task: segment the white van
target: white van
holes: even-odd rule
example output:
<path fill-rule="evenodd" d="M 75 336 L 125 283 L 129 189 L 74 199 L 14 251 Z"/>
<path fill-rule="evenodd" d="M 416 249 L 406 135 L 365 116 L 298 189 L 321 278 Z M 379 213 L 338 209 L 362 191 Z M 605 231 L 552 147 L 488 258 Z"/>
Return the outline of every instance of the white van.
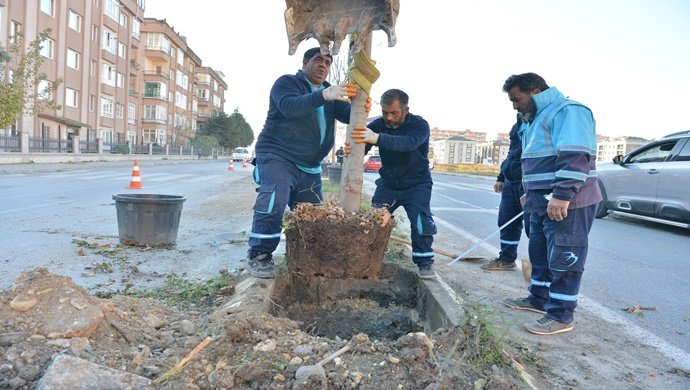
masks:
<path fill-rule="evenodd" d="M 232 157 L 233 161 L 242 161 L 246 159 L 248 162 L 252 157 L 251 153 L 248 148 L 238 147 L 233 150 L 233 152 Z"/>

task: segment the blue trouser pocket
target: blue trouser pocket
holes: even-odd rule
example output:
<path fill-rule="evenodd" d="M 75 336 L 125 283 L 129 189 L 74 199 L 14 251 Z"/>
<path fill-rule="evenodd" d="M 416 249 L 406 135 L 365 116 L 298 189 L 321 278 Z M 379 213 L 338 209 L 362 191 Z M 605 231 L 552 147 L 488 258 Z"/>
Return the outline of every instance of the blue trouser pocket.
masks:
<path fill-rule="evenodd" d="M 583 272 L 586 258 L 587 242 L 587 236 L 583 235 L 578 235 L 556 234 L 554 238 L 554 243 L 550 259 L 550 269 L 553 271 L 570 271 Z"/>
<path fill-rule="evenodd" d="M 258 194 L 256 200 L 253 210 L 258 213 L 265 214 L 270 214 L 273 210 L 275 202 L 275 184 L 261 184 L 257 190 Z"/>
<path fill-rule="evenodd" d="M 431 216 L 431 212 L 427 210 L 420 210 L 420 211 L 417 217 L 416 227 L 418 235 L 433 235 L 437 234 L 437 228 Z"/>

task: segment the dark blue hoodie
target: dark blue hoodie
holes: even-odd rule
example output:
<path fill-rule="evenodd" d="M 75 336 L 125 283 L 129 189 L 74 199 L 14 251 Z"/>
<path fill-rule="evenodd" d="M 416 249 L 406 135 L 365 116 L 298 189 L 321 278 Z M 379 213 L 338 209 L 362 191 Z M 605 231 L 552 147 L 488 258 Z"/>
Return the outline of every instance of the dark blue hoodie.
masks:
<path fill-rule="evenodd" d="M 379 118 L 369 123 L 367 127 L 379 134 L 377 145 L 381 156 L 382 166 L 379 173 L 386 186 L 392 189 L 401 190 L 423 183 L 432 183 L 428 160 L 430 129 L 427 121 L 420 116 L 408 113 L 402 125 L 396 129 L 391 129 L 386 126 L 383 118 Z M 370 149 L 372 145 L 367 145 L 366 151 Z"/>
<path fill-rule="evenodd" d="M 499 174 L 497 177 L 497 181 L 502 182 L 507 179 L 511 182 L 521 182 L 522 178 L 521 157 L 522 153 L 521 140 L 519 132 L 522 122 L 520 115 L 518 113 L 517 117 L 517 121 L 511 129 L 509 134 L 510 142 L 509 150 L 506 158 L 501 165 Z"/>
<path fill-rule="evenodd" d="M 291 162 L 306 167 L 318 167 L 333 146 L 334 142 L 334 119 L 344 123 L 349 123 L 350 111 L 350 104 L 339 101 L 326 101 L 321 90 L 312 92 L 311 88 L 301 69 L 294 75 L 283 75 L 274 84 L 270 93 L 269 109 L 263 129 L 259 135 L 255 148 L 257 153 L 270 153 L 278 155 Z M 324 106 L 324 112 L 326 120 L 326 133 L 322 144 L 321 142 L 319 120 L 316 110 L 320 106 Z M 323 82 L 324 88 L 330 87 L 329 83 Z"/>

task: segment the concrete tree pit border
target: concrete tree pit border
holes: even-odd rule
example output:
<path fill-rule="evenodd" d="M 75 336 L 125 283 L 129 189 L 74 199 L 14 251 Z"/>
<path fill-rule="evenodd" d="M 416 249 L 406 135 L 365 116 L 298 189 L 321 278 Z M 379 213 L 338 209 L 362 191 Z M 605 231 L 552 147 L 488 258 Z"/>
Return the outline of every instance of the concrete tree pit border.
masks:
<path fill-rule="evenodd" d="M 379 279 L 331 279 L 319 276 L 306 276 L 289 273 L 279 274 L 275 280 L 269 298 L 271 302 L 269 313 L 275 316 L 289 318 L 303 323 L 302 330 L 312 335 L 330 338 L 348 339 L 359 333 L 364 333 L 375 339 L 388 339 L 393 340 L 408 333 L 422 331 L 430 333 L 439 328 L 458 325 L 460 307 L 442 291 L 435 281 L 427 282 L 423 281 L 413 272 L 392 264 L 385 263 Z"/>

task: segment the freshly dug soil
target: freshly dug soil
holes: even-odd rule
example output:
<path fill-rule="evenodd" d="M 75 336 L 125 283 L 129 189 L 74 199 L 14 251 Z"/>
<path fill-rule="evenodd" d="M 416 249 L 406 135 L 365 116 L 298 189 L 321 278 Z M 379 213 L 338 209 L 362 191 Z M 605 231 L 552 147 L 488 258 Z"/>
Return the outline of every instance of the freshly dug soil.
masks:
<path fill-rule="evenodd" d="M 374 208 L 356 213 L 347 213 L 332 201 L 320 205 L 300 204 L 286 218 L 286 264 L 289 272 L 301 275 L 346 279 L 377 279 L 381 271 L 389 238 L 395 222 L 386 208 Z"/>

